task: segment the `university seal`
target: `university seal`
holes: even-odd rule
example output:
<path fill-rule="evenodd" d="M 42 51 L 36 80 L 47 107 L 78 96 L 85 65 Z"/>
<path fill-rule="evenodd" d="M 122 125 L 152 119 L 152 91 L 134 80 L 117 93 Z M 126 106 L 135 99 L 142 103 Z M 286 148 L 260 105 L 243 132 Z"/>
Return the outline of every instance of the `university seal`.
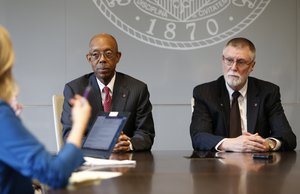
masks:
<path fill-rule="evenodd" d="M 259 15 L 263 12 L 271 0 L 93 0 L 94 4 L 105 17 L 120 30 L 132 37 L 147 44 L 162 48 L 182 50 L 196 49 L 210 46 L 218 43 L 239 33 L 256 20 Z"/>

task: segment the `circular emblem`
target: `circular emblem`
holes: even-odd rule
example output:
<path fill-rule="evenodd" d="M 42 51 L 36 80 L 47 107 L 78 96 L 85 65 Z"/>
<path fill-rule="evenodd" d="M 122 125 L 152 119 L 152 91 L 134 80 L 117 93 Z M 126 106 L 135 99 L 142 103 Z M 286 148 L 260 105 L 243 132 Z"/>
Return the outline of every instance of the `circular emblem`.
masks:
<path fill-rule="evenodd" d="M 271 0 L 92 0 L 99 10 L 111 23 L 124 32 L 134 38 L 145 43 L 162 48 L 171 49 L 185 50 L 201 48 L 213 45 L 235 35 L 240 32 L 253 22 L 265 9 Z"/>

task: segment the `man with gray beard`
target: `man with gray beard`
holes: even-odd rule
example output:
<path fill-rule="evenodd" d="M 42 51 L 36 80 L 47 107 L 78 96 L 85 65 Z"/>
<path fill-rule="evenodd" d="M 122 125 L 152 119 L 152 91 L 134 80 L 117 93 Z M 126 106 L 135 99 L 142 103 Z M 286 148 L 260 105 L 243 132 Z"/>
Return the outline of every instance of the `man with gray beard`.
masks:
<path fill-rule="evenodd" d="M 193 96 L 195 103 L 190 128 L 190 132 L 192 143 L 194 150 L 226 151 L 241 152 L 260 152 L 293 150 L 296 146 L 296 137 L 291 128 L 286 117 L 281 103 L 279 87 L 275 84 L 254 78 L 249 76 L 253 70 L 256 62 L 255 58 L 256 54 L 256 50 L 254 44 L 249 40 L 245 38 L 234 38 L 227 43 L 223 50 L 222 63 L 223 71 L 223 75 L 214 81 L 196 86 L 193 91 Z M 233 94 L 237 94 L 235 98 Z M 234 113 L 233 109 L 236 109 Z"/>

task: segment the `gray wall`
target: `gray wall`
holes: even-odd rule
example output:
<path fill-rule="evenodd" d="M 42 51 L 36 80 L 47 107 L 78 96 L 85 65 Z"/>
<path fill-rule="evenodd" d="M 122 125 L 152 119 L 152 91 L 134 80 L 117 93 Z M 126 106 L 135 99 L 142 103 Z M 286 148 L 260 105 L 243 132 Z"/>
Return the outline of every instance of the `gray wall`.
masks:
<path fill-rule="evenodd" d="M 281 87 L 282 101 L 287 117 L 297 136 L 300 137 L 299 121 L 300 109 L 300 89 L 299 68 L 300 28 L 300 3 L 296 0 L 274 0 L 248 1 L 255 2 L 254 7 L 249 3 L 240 7 L 241 0 L 224 1 L 218 1 L 217 9 L 204 15 L 198 14 L 188 19 L 169 15 L 163 17 L 143 8 L 139 9 L 136 3 L 145 1 L 129 0 L 109 1 L 116 4 L 109 6 L 102 0 L 0 0 L 0 24 L 8 28 L 12 37 L 16 54 L 16 63 L 14 69 L 14 75 L 19 84 L 21 91 L 19 99 L 25 107 L 22 117 L 25 124 L 51 151 L 56 151 L 51 101 L 52 94 L 61 94 L 65 83 L 92 70 L 84 58 L 88 48 L 88 42 L 92 35 L 101 32 L 112 33 L 118 40 L 122 58 L 117 69 L 144 81 L 148 84 L 151 95 L 156 132 L 154 150 L 181 150 L 192 149 L 189 133 L 189 127 L 191 116 L 190 100 L 194 86 L 215 79 L 222 73 L 221 64 L 221 50 L 227 40 L 235 36 L 244 36 L 253 41 L 257 48 L 257 61 L 253 76 L 276 83 Z M 152 7 L 161 10 L 162 5 L 152 5 Z M 190 33 L 195 26 L 195 34 Z M 96 7 L 104 2 L 100 9 Z M 186 9 L 182 9 L 186 13 L 191 13 Z M 168 0 L 160 2 L 176 2 Z M 152 32 L 145 33 L 151 28 Z M 105 15 L 100 10 L 105 10 Z"/>

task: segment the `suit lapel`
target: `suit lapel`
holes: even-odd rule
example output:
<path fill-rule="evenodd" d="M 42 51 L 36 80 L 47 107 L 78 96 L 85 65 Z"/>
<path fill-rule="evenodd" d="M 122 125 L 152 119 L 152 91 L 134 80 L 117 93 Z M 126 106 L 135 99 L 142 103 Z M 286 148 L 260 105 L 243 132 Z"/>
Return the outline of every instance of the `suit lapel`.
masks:
<path fill-rule="evenodd" d="M 247 100 L 247 128 L 248 132 L 253 133 L 257 132 L 256 131 L 255 127 L 256 125 L 258 115 L 259 105 L 260 100 L 258 96 L 258 89 L 257 89 L 255 84 L 251 78 L 249 78 L 248 81 Z"/>
<path fill-rule="evenodd" d="M 228 138 L 229 134 L 229 122 L 230 104 L 229 97 L 227 89 L 225 83 L 224 76 L 220 76 L 218 80 L 218 84 L 217 88 L 219 89 L 219 94 L 218 105 L 222 114 L 223 118 L 224 128 L 224 135 L 225 133 Z"/>
<path fill-rule="evenodd" d="M 218 88 L 222 89 L 220 91 L 220 96 L 219 103 L 220 109 L 223 113 L 223 117 L 224 125 L 228 137 L 229 133 L 229 122 L 230 106 L 230 102 L 228 92 L 225 83 L 225 81 L 223 75 L 220 83 L 219 81 L 220 87 Z"/>
<path fill-rule="evenodd" d="M 116 78 L 113 91 L 112 106 L 112 110 L 124 111 L 125 109 L 126 102 L 128 98 L 129 92 L 129 91 L 126 85 L 126 81 L 123 77 L 122 75 L 117 72 L 116 74 Z"/>
<path fill-rule="evenodd" d="M 97 109 L 100 110 L 96 112 L 103 111 L 102 98 L 100 92 L 100 91 L 96 78 L 95 74 L 94 74 L 90 77 L 89 82 L 90 85 L 91 83 L 92 89 L 93 92 L 90 94 L 94 96 L 90 99 L 95 99 L 95 102 L 94 100 L 90 102 L 92 107 L 97 107 Z"/>

